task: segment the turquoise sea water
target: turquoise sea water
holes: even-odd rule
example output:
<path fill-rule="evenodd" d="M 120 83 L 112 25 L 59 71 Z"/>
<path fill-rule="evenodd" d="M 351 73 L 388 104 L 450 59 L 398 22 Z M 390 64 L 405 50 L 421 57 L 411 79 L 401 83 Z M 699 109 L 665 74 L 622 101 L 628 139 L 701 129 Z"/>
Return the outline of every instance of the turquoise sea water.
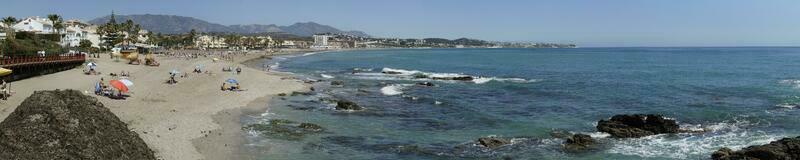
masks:
<path fill-rule="evenodd" d="M 270 110 L 263 114 L 243 117 L 243 122 L 249 124 L 266 123 L 271 119 L 283 119 L 320 124 L 326 132 L 307 135 L 298 140 L 274 138 L 251 130 L 250 145 L 263 147 L 263 159 L 632 159 L 707 159 L 712 152 L 722 147 L 738 149 L 750 145 L 764 144 L 783 137 L 800 135 L 800 107 L 794 108 L 800 101 L 800 48 L 579 48 L 575 49 L 407 49 L 334 52 L 281 57 L 263 62 L 285 72 L 291 72 L 302 79 L 324 80 L 314 85 L 316 91 L 311 96 L 292 96 L 285 99 L 274 98 Z M 701 134 L 661 135 L 631 139 L 614 139 L 595 131 L 596 121 L 616 115 L 634 113 L 662 114 L 677 120 L 683 128 L 709 131 Z M 551 133 L 559 131 L 589 134 L 603 142 L 598 150 L 581 153 L 568 153 L 561 150 L 563 139 L 552 137 Z M 492 150 L 471 145 L 478 138 L 490 135 L 513 138 L 514 144 Z M 367 108 L 363 111 L 351 112 L 334 111 L 332 104 L 323 99 L 349 99 Z M 413 78 L 419 75 L 434 77 L 474 76 L 473 81 L 454 81 Z M 436 87 L 416 86 L 417 82 L 432 82 Z M 344 81 L 343 87 L 327 85 L 334 80 Z M 389 71 L 402 74 L 385 74 L 381 71 Z"/>

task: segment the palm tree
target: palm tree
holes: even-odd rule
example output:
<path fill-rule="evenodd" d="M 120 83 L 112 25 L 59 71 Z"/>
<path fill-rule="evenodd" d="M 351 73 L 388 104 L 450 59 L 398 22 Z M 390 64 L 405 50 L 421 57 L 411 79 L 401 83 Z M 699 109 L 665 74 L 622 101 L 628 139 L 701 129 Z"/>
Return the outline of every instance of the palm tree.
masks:
<path fill-rule="evenodd" d="M 53 27 L 56 31 L 57 36 L 58 34 L 59 40 L 59 41 L 61 40 L 61 36 L 60 31 L 65 28 L 64 24 L 63 23 L 63 19 L 59 18 L 58 20 L 54 22 Z"/>
<path fill-rule="evenodd" d="M 184 46 L 185 45 L 193 46 L 194 44 L 194 43 L 197 33 L 195 29 L 191 29 L 186 38 Z"/>
<path fill-rule="evenodd" d="M 62 18 L 59 15 L 55 14 L 49 14 L 48 16 L 47 14 L 47 18 L 52 22 L 53 28 L 52 28 L 54 33 L 55 31 L 56 33 L 55 27 L 56 21 L 57 21 Z"/>
<path fill-rule="evenodd" d="M 17 22 L 17 19 L 14 17 L 9 16 L 2 19 L 2 23 L 6 26 L 5 31 L 6 31 L 6 35 L 7 39 L 11 39 L 15 38 L 14 35 L 14 31 L 12 25 Z"/>

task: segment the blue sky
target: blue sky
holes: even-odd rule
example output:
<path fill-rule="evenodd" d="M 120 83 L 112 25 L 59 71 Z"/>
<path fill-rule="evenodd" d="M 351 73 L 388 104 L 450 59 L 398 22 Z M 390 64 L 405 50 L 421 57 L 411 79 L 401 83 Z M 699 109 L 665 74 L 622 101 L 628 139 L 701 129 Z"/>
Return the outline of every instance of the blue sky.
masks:
<path fill-rule="evenodd" d="M 501 41 L 571 42 L 584 46 L 800 46 L 800 1 L 796 0 L 578 0 L 393 0 L 283 0 L 278 1 L 264 0 L 139 0 L 133 1 L 107 0 L 12 0 L 0 6 L 0 16 L 24 17 L 57 13 L 65 17 L 87 20 L 109 14 L 113 8 L 118 14 L 164 14 L 188 16 L 226 25 L 235 24 L 268 24 L 289 25 L 296 22 L 312 21 L 347 30 L 360 30 L 379 37 L 399 37 L 404 38 L 433 37 L 454 38 L 465 37 Z"/>

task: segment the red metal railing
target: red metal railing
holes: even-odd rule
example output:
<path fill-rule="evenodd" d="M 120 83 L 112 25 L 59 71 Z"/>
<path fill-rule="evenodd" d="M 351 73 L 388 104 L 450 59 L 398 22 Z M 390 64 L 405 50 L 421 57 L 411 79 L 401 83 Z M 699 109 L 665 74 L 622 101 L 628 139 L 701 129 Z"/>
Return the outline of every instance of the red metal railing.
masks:
<path fill-rule="evenodd" d="M 6 66 L 9 65 L 23 64 L 46 63 L 51 62 L 72 61 L 76 61 L 85 60 L 85 54 L 60 54 L 58 55 L 35 56 L 24 56 L 4 57 L 0 58 L 0 65 Z"/>

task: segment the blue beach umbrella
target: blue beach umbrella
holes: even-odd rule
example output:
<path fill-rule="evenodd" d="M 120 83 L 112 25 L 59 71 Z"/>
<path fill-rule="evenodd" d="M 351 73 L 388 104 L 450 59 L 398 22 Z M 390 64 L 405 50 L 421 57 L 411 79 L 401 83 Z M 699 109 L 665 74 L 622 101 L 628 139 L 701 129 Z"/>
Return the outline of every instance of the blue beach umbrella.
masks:
<path fill-rule="evenodd" d="M 231 83 L 238 83 L 238 81 L 234 79 L 230 78 L 226 80 L 226 82 Z"/>

